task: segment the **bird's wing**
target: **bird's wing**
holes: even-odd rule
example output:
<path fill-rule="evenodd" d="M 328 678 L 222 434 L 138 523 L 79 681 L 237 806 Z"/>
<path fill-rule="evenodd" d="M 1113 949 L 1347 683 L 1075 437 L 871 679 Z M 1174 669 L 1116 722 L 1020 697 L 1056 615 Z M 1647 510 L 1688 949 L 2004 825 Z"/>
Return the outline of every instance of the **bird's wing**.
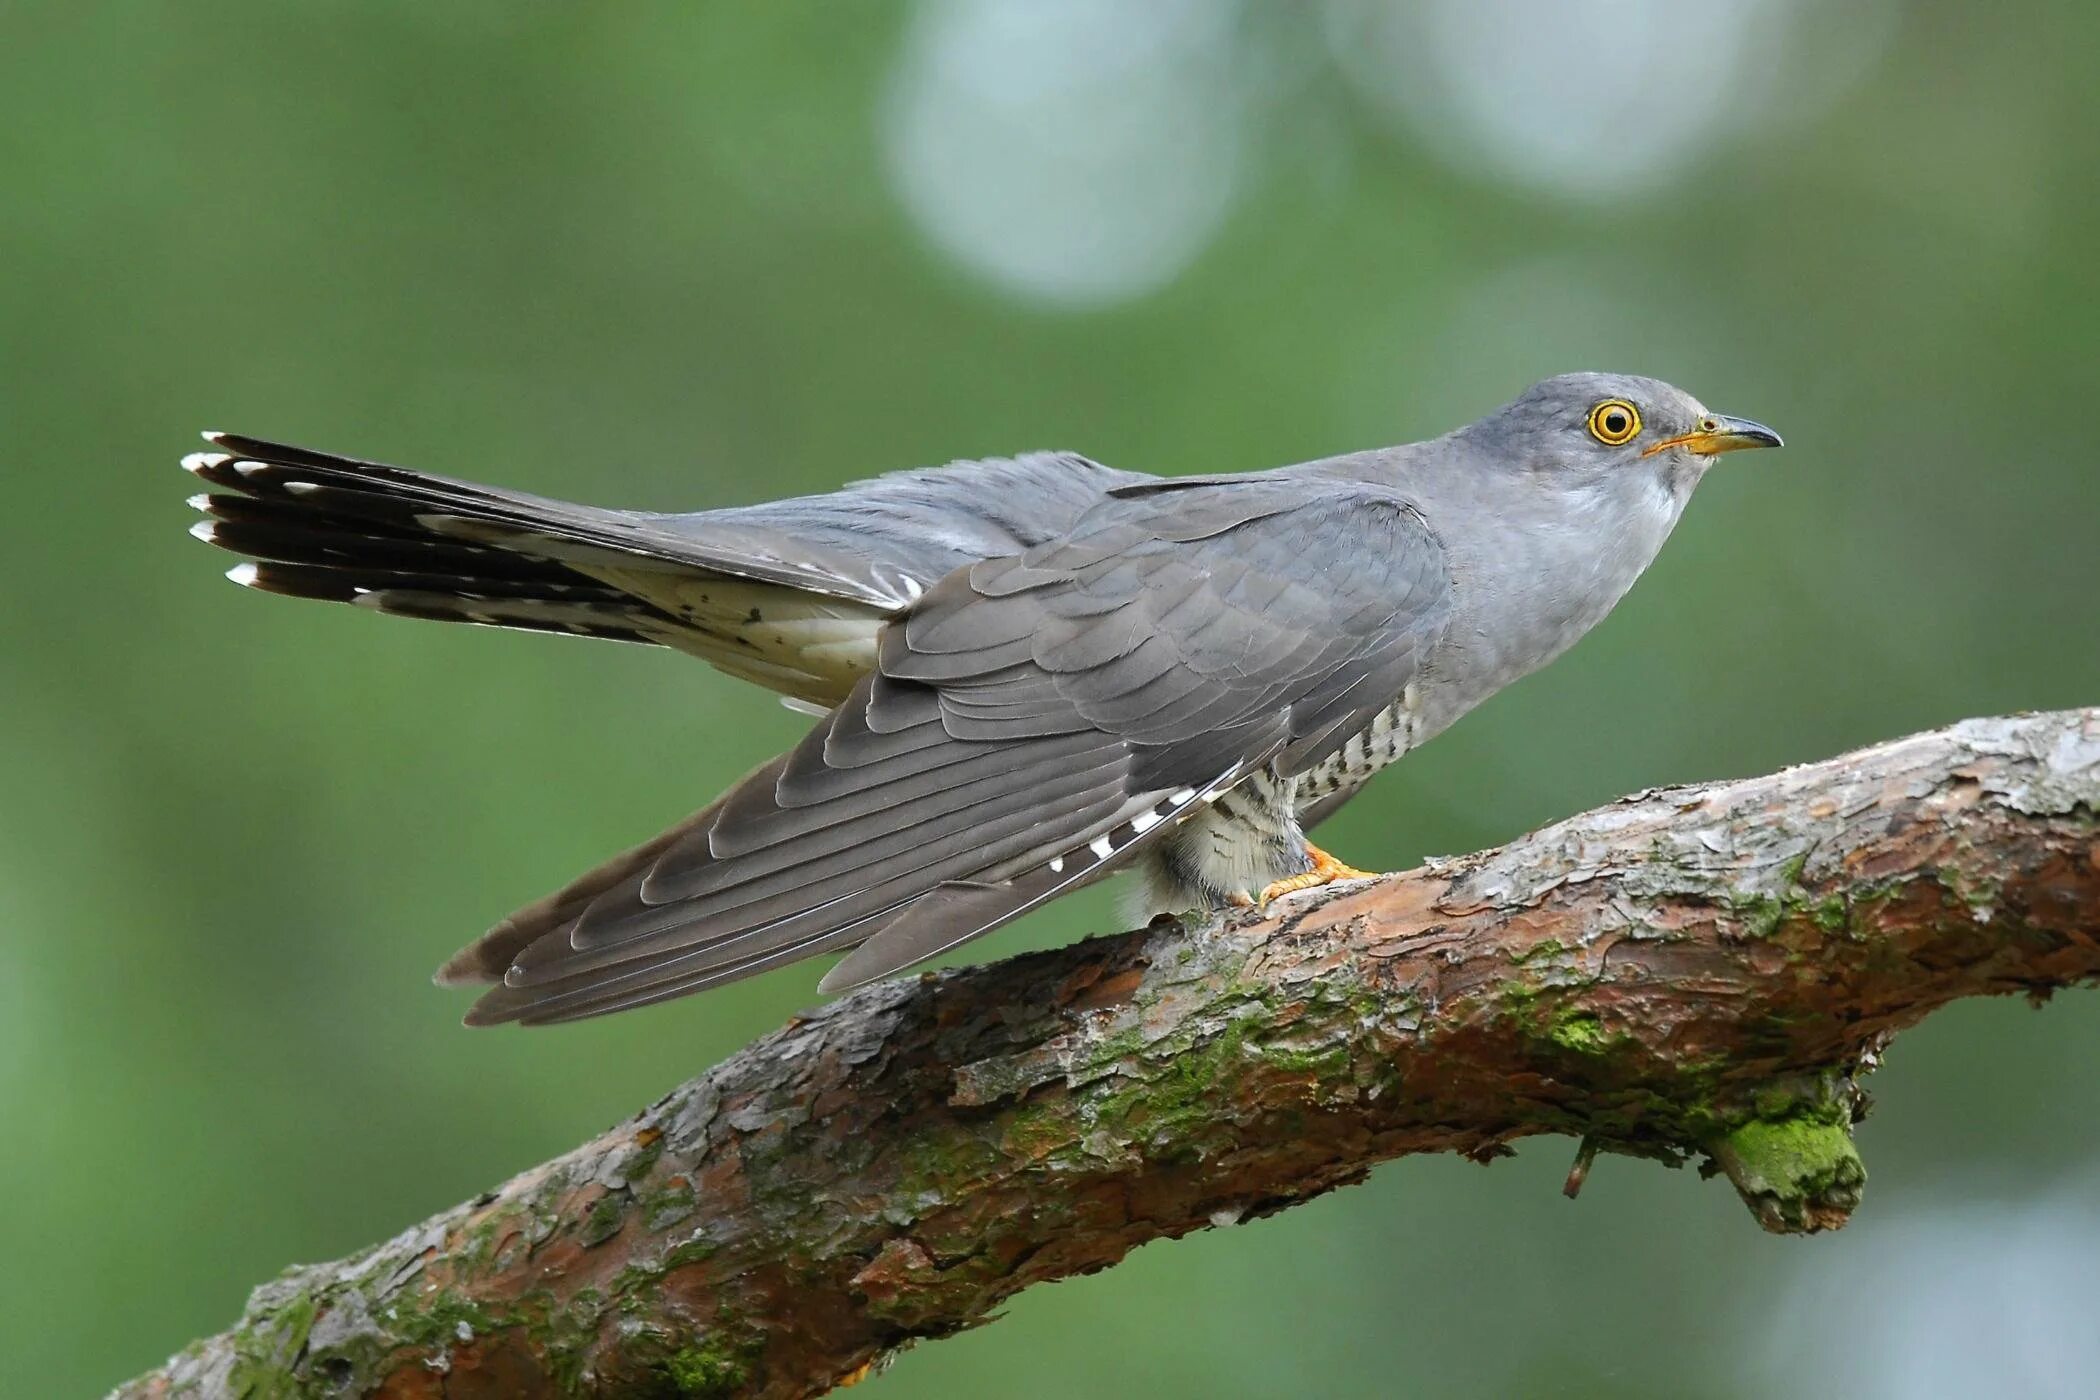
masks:
<path fill-rule="evenodd" d="M 599 873 L 587 898 L 542 901 L 548 921 L 469 1016 L 474 1022 L 568 1020 L 677 996 L 821 952 L 863 945 L 825 980 L 826 990 L 879 977 L 979 934 L 1128 860 L 1204 802 L 1266 764 L 1286 776 L 1318 763 L 1400 693 L 1449 617 L 1449 581 L 1440 545 L 1406 501 L 1376 487 L 1271 476 L 1105 500 L 1058 540 L 953 572 L 883 633 L 879 667 L 793 751 L 754 773 L 672 839 Z"/>

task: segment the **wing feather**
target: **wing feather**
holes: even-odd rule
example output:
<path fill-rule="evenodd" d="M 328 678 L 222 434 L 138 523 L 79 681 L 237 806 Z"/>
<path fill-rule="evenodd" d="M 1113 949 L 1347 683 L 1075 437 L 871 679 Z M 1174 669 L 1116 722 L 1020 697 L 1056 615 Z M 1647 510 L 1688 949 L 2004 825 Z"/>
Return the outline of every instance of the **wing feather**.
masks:
<path fill-rule="evenodd" d="M 882 632 L 876 669 L 787 756 L 755 772 L 706 815 L 599 882 L 588 899 L 555 905 L 562 920 L 517 953 L 504 981 L 472 1013 L 475 1021 L 571 1019 L 684 994 L 819 952 L 860 945 L 825 981 L 826 990 L 881 976 L 982 934 L 1063 891 L 1126 863 L 1217 792 L 1265 764 L 1287 775 L 1359 730 L 1401 691 L 1448 620 L 1448 580 L 1439 545 L 1407 503 L 1384 488 L 1283 474 L 1182 484 L 1112 494 L 1059 539 L 953 571 Z"/>

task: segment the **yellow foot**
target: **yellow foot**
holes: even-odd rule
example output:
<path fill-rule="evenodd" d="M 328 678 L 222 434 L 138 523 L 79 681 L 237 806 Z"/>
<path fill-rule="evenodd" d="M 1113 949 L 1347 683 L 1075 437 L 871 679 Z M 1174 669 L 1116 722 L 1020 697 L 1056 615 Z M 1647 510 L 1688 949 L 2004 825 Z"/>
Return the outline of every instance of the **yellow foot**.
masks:
<path fill-rule="evenodd" d="M 1273 882 L 1264 888 L 1253 900 L 1254 905 L 1262 906 L 1285 895 L 1345 879 L 1374 878 L 1377 873 L 1359 869 L 1342 862 L 1320 848 L 1309 843 L 1307 849 L 1314 865 L 1310 871 Z"/>

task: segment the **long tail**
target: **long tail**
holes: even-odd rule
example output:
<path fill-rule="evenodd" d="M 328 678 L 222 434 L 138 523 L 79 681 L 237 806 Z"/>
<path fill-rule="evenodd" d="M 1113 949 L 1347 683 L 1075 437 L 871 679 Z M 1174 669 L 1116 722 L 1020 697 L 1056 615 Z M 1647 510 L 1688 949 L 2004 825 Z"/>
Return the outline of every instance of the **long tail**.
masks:
<path fill-rule="evenodd" d="M 238 584 L 277 594 L 345 602 L 390 614 L 663 645 L 679 630 L 677 620 L 629 594 L 578 573 L 557 558 L 566 547 L 587 542 L 563 537 L 559 505 L 381 465 L 334 457 L 216 432 L 206 437 L 227 451 L 191 454 L 182 466 L 218 490 L 191 498 L 190 504 L 208 517 L 191 528 L 196 537 L 251 558 L 227 573 Z M 517 525 L 515 544 L 475 543 L 440 531 L 447 519 Z"/>
<path fill-rule="evenodd" d="M 234 581 L 262 591 L 349 603 L 386 614 L 676 647 L 794 700 L 824 707 L 837 701 L 872 661 L 873 637 L 896 604 L 879 590 L 852 577 L 824 552 L 707 515 L 676 517 L 584 506 L 237 435 L 213 433 L 205 437 L 222 451 L 192 453 L 182 465 L 215 489 L 190 500 L 206 516 L 191 533 L 250 559 L 228 571 Z"/>

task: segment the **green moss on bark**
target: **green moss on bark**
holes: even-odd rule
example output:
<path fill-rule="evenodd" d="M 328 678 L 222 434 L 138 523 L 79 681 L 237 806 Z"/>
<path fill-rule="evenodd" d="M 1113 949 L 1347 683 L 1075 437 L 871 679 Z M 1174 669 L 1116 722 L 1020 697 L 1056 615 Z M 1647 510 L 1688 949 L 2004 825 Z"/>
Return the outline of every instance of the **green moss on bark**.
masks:
<path fill-rule="evenodd" d="M 1811 1110 L 1779 1118 L 1753 1118 L 1732 1128 L 1711 1147 L 1714 1156 L 1765 1229 L 1780 1233 L 1808 1233 L 1841 1225 L 1859 1203 L 1867 1174 L 1853 1141 L 1849 1122 L 1835 1121 L 1827 1114 Z"/>
<path fill-rule="evenodd" d="M 741 1392 L 749 1380 L 749 1363 L 739 1350 L 719 1337 L 707 1336 L 670 1354 L 663 1363 L 663 1371 L 676 1386 L 678 1395 L 699 1400 L 732 1396 Z"/>
<path fill-rule="evenodd" d="M 251 1400 L 276 1400 L 301 1393 L 291 1370 L 304 1351 L 319 1308 L 313 1292 L 296 1287 L 283 1302 L 255 1310 L 234 1339 L 235 1362 L 229 1378 L 234 1392 Z"/>

